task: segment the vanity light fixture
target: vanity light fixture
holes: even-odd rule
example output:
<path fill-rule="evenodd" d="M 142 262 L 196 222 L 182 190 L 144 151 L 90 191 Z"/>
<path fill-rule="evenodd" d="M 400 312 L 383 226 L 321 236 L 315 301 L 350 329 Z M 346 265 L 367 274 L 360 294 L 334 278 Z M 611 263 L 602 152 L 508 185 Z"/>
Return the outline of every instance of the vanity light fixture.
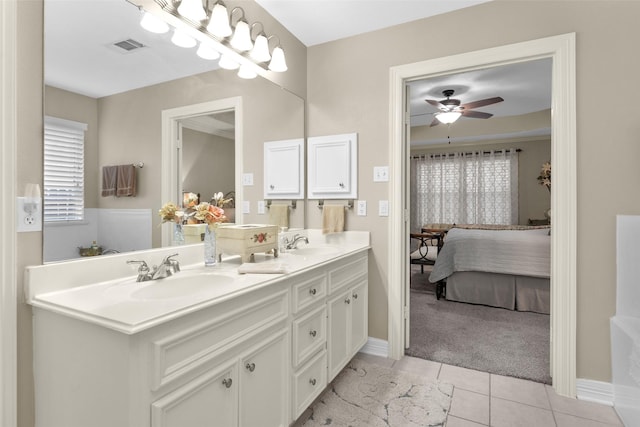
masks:
<path fill-rule="evenodd" d="M 269 64 L 268 69 L 275 72 L 282 72 L 287 71 L 288 67 L 287 67 L 285 59 L 284 52 L 280 45 L 280 41 L 278 36 L 273 35 L 267 39 L 270 40 L 274 37 L 278 37 L 278 43 L 274 49 L 273 48 L 272 56 L 271 60 Z"/>
<path fill-rule="evenodd" d="M 242 64 L 239 69 L 238 74 L 239 77 L 245 79 L 252 79 L 257 77 L 257 75 L 256 71 L 246 64 Z"/>
<path fill-rule="evenodd" d="M 250 34 L 250 28 L 247 22 L 244 17 L 244 10 L 239 7 L 235 7 L 231 12 L 230 16 L 233 18 L 233 13 L 239 10 L 242 14 L 241 18 L 237 21 L 235 25 L 235 29 L 232 37 L 230 41 L 231 46 L 237 50 L 241 52 L 250 51 L 253 47 L 253 43 Z"/>
<path fill-rule="evenodd" d="M 143 11 L 141 20 L 140 25 L 146 30 L 153 33 L 159 34 L 163 34 L 169 31 L 170 29 L 169 25 L 165 22 L 153 15 L 147 12 Z"/>
<path fill-rule="evenodd" d="M 175 27 L 174 33 L 171 40 L 174 44 L 180 47 L 186 48 L 190 48 L 194 47 L 197 43 L 195 39 L 190 36 L 179 29 Z"/>
<path fill-rule="evenodd" d="M 435 117 L 442 123 L 445 124 L 449 124 L 453 123 L 461 116 L 461 112 L 455 111 L 447 111 L 449 112 L 444 112 L 436 113 Z"/>
<path fill-rule="evenodd" d="M 207 15 L 202 3 L 202 0 L 182 0 L 180 4 L 177 9 L 178 13 L 186 18 L 191 20 L 195 22 L 201 21 L 207 18 Z"/>
<path fill-rule="evenodd" d="M 230 36 L 232 33 L 232 29 L 230 25 L 229 20 L 228 12 L 226 7 L 222 1 L 218 1 L 214 6 L 212 10 L 210 19 L 208 24 L 206 30 L 213 35 L 221 39 Z"/>
<path fill-rule="evenodd" d="M 215 60 L 221 57 L 219 52 L 212 47 L 212 46 L 205 42 L 200 42 L 199 48 L 197 50 L 197 55 L 204 59 L 209 60 Z"/>
<path fill-rule="evenodd" d="M 227 55 L 222 55 L 220 59 L 218 64 L 221 68 L 229 70 L 234 70 L 239 68 L 240 64 L 232 59 Z"/>
<path fill-rule="evenodd" d="M 264 28 L 260 22 L 256 22 L 251 25 L 251 30 L 253 30 L 258 23 L 262 28 L 256 37 L 253 48 L 250 52 L 250 57 L 257 62 L 266 62 L 271 59 L 271 55 L 269 49 L 268 40 L 264 32 Z"/>

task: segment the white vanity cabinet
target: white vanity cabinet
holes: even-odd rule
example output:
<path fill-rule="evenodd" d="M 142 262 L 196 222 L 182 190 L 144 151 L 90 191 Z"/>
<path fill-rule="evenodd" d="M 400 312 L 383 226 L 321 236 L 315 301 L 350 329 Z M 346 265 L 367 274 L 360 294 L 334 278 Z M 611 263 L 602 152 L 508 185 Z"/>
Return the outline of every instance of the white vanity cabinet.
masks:
<path fill-rule="evenodd" d="M 357 133 L 315 137 L 308 138 L 308 198 L 313 199 L 357 199 Z"/>

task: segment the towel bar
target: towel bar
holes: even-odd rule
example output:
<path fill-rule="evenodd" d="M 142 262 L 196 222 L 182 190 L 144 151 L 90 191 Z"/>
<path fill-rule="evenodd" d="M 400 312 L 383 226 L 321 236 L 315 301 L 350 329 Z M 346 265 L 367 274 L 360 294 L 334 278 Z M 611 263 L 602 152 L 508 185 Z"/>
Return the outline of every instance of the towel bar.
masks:
<path fill-rule="evenodd" d="M 352 200 L 347 200 L 347 205 L 344 206 L 346 210 L 347 209 L 352 209 L 354 206 L 354 200 L 350 199 Z M 318 208 L 321 209 L 324 207 L 324 200 L 320 199 L 319 201 L 318 199 Z"/>
<path fill-rule="evenodd" d="M 297 201 L 295 200 L 291 200 L 291 204 L 289 205 L 292 209 L 296 209 L 297 205 Z M 268 199 L 264 201 L 266 202 L 266 207 L 268 210 L 271 206 L 272 202 L 272 200 Z"/>

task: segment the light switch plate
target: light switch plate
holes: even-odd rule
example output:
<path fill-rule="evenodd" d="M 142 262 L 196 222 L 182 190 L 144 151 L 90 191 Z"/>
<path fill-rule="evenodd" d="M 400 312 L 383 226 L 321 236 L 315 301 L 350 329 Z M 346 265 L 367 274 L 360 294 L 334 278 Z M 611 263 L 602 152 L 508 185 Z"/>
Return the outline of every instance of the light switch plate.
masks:
<path fill-rule="evenodd" d="M 389 204 L 388 200 L 380 200 L 379 203 L 379 216 L 383 217 L 387 217 L 389 214 Z"/>
<path fill-rule="evenodd" d="M 257 213 L 260 214 L 265 214 L 265 202 L 261 200 L 257 202 Z"/>
<path fill-rule="evenodd" d="M 250 201 L 243 201 L 243 214 L 249 214 L 250 212 Z"/>
<path fill-rule="evenodd" d="M 242 177 L 242 184 L 245 186 L 252 186 L 253 184 L 253 173 L 244 173 Z"/>
<path fill-rule="evenodd" d="M 373 181 L 376 182 L 388 182 L 389 180 L 389 170 L 388 166 L 377 166 L 375 167 L 374 168 L 374 172 Z"/>
<path fill-rule="evenodd" d="M 360 216 L 366 216 L 367 214 L 367 204 L 366 200 L 358 200 L 357 205 L 357 215 Z"/>

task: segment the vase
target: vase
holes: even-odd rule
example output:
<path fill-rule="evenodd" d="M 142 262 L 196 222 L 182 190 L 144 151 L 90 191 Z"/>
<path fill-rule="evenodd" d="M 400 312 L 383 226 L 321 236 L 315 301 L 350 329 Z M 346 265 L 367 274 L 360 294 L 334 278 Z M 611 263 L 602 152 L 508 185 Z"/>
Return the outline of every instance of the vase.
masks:
<path fill-rule="evenodd" d="M 208 225 L 205 227 L 204 240 L 204 260 L 205 266 L 214 266 L 216 263 L 216 240 L 215 229 Z"/>
<path fill-rule="evenodd" d="M 179 245 L 184 245 L 185 241 L 184 232 L 182 223 L 175 223 L 174 225 L 173 244 L 174 246 Z"/>

